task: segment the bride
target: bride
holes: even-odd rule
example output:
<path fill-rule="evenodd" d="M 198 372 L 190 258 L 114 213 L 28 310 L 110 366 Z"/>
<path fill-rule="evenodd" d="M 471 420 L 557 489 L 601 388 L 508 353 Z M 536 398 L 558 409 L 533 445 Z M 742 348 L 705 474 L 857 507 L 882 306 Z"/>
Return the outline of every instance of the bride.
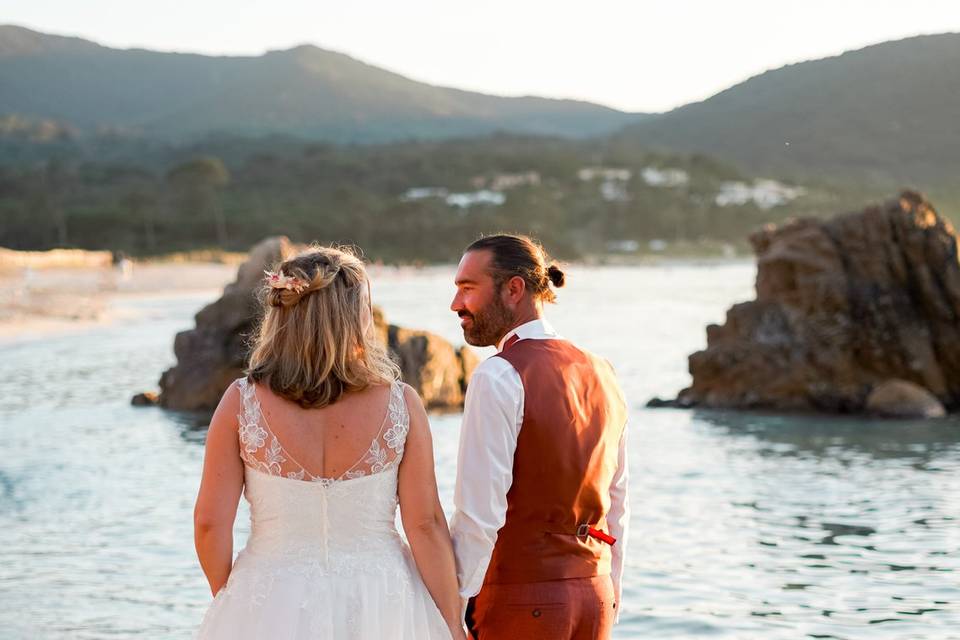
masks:
<path fill-rule="evenodd" d="M 464 639 L 452 544 L 437 492 L 431 438 L 427 417 L 417 393 L 398 381 L 399 372 L 375 337 L 368 280 L 360 259 L 343 250 L 315 247 L 281 264 L 277 272 L 266 274 L 263 317 L 246 376 L 229 385 L 213 417 L 207 437 L 203 473 L 195 510 L 195 541 L 199 560 L 215 597 L 198 631 L 198 639 L 226 638 L 400 640 Z M 246 545 L 233 562 L 233 525 L 241 491 L 250 505 L 251 532 Z M 409 546 L 404 543 L 395 527 L 397 504 Z"/>

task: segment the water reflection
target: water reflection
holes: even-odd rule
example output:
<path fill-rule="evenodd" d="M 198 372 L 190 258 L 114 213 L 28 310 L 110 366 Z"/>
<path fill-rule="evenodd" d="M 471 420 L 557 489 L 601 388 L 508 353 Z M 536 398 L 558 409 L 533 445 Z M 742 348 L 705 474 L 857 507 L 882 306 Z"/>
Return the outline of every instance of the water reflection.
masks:
<path fill-rule="evenodd" d="M 715 427 L 719 432 L 729 435 L 750 437 L 760 442 L 757 452 L 762 455 L 781 456 L 810 455 L 848 461 L 851 455 L 866 455 L 876 459 L 903 458 L 912 460 L 918 468 L 923 468 L 945 453 L 956 452 L 960 447 L 960 417 L 953 416 L 935 420 L 898 420 L 826 415 L 792 415 L 724 410 L 697 409 L 692 411 L 695 421 Z"/>
<path fill-rule="evenodd" d="M 634 452 L 634 493 L 644 499 L 633 521 L 638 533 L 628 564 L 635 577 L 626 592 L 642 602 L 639 613 L 627 619 L 625 627 L 638 636 L 661 637 L 662 629 L 694 624 L 700 617 L 724 622 L 710 633 L 724 637 L 947 638 L 946 628 L 960 623 L 960 540 L 956 522 L 960 443 L 956 419 L 931 422 L 897 422 L 717 411 L 635 410 L 631 420 L 642 427 Z M 667 637 L 696 636 L 691 625 L 686 635 L 677 631 Z"/>
<path fill-rule="evenodd" d="M 157 407 L 152 407 L 145 410 L 154 410 L 162 412 L 164 416 L 177 431 L 182 439 L 189 443 L 203 445 L 206 439 L 206 435 L 212 415 L 208 412 L 197 412 L 168 410 Z"/>

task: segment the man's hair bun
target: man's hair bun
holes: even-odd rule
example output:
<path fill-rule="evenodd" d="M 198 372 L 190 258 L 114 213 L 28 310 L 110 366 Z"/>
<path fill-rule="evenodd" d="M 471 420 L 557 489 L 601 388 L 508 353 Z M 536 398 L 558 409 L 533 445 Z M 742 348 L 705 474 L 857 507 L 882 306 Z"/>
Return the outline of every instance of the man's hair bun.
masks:
<path fill-rule="evenodd" d="M 565 275 L 555 262 L 548 265 L 548 257 L 541 245 L 527 236 L 507 234 L 498 234 L 482 237 L 469 245 L 464 252 L 479 251 L 489 251 L 491 255 L 491 264 L 489 271 L 498 289 L 513 277 L 520 277 L 524 280 L 527 292 L 539 301 L 547 303 L 556 302 L 556 295 L 551 286 L 558 288 L 564 285 Z"/>
<path fill-rule="evenodd" d="M 564 286 L 565 280 L 565 273 L 555 264 L 551 264 L 547 270 L 547 274 L 554 287 L 559 288 Z"/>

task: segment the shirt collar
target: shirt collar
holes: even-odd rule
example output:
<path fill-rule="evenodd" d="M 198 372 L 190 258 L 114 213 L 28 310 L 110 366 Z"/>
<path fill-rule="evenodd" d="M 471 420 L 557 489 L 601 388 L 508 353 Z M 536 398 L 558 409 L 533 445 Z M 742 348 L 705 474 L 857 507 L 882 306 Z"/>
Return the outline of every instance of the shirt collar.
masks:
<path fill-rule="evenodd" d="M 518 326 L 513 329 L 503 336 L 497 345 L 497 351 L 500 352 L 506 342 L 511 336 L 515 335 L 520 339 L 538 339 L 553 338 L 559 336 L 553 328 L 544 318 L 539 318 Z"/>

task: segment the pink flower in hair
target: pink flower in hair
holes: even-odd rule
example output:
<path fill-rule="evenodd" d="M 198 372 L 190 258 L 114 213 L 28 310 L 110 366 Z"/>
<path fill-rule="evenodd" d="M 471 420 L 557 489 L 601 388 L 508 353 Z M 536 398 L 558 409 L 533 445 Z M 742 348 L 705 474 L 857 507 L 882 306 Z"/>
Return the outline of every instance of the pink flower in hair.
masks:
<path fill-rule="evenodd" d="M 309 285 L 295 276 L 289 276 L 279 272 L 264 271 L 267 283 L 271 288 L 278 289 L 284 289 L 291 290 L 297 293 L 301 293 Z"/>

